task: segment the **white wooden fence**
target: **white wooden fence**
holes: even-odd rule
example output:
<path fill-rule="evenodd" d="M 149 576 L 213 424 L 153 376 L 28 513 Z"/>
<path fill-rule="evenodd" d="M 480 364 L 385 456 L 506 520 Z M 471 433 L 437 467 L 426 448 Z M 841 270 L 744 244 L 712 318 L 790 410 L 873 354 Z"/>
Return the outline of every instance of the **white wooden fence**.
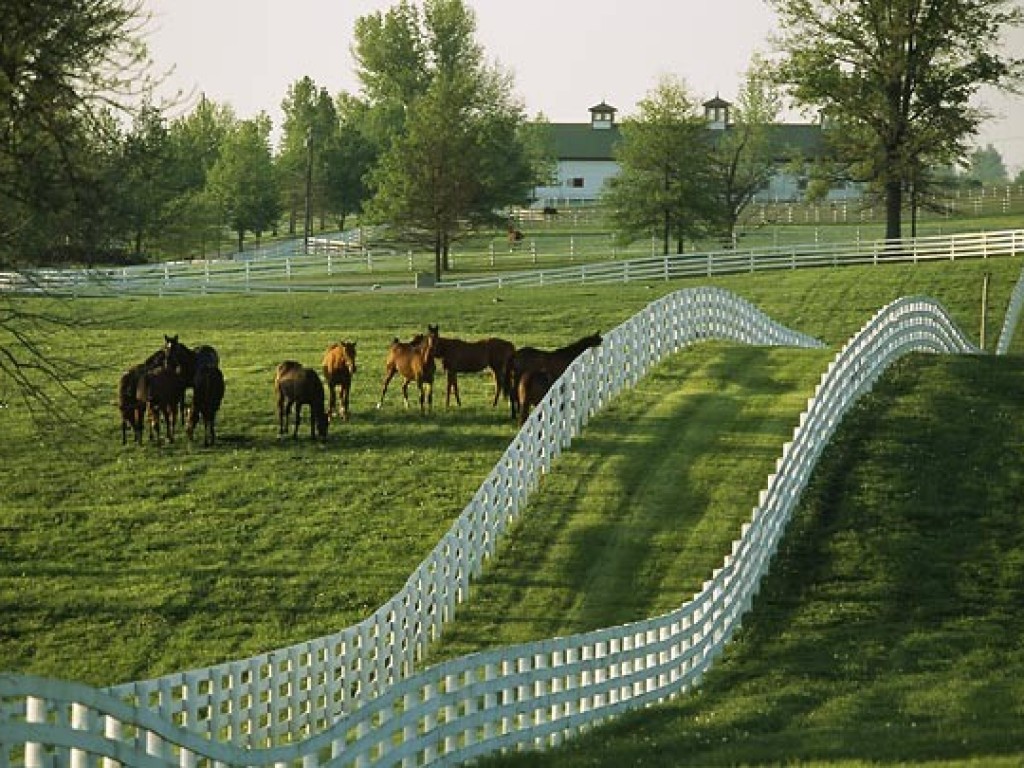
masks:
<path fill-rule="evenodd" d="M 342 292 L 397 289 L 408 290 L 418 285 L 414 256 L 363 251 L 346 255 L 324 250 L 313 255 L 288 255 L 254 261 L 216 260 L 143 265 L 118 269 L 70 270 L 34 270 L 0 273 L 0 292 L 85 296 L 138 295 L 195 295 L 228 293 Z M 900 263 L 1013 256 L 1024 251 L 1024 229 L 905 239 L 896 243 L 884 240 L 810 244 L 750 249 L 733 249 L 632 259 L 607 258 L 550 269 L 487 274 L 464 278 L 448 273 L 435 287 L 445 289 L 520 287 L 584 283 L 597 284 L 699 277 L 745 272 L 829 266 Z M 564 254 L 566 263 L 572 259 L 571 254 Z"/>
<path fill-rule="evenodd" d="M 1011 296 L 996 347 L 996 354 L 1001 355 L 1007 354 L 1024 307 L 1024 266 L 1011 294 Z"/>
<path fill-rule="evenodd" d="M 914 350 L 954 353 L 977 352 L 938 305 L 927 299 L 900 299 L 877 313 L 830 364 L 731 553 L 694 598 L 669 614 L 632 624 L 463 657 L 413 674 L 414 661 L 468 594 L 470 583 L 542 476 L 591 415 L 665 356 L 701 339 L 728 339 L 744 343 L 820 346 L 814 339 L 779 326 L 743 300 L 721 289 L 683 289 L 656 302 L 607 335 L 603 345 L 579 357 L 533 413 L 455 524 L 397 595 L 365 621 L 339 633 L 254 658 L 101 691 L 77 684 L 11 675 L 0 676 L 0 766 L 92 765 L 98 757 L 128 765 L 399 765 L 454 764 L 494 750 L 536 748 L 554 744 L 616 714 L 673 696 L 695 685 L 737 627 L 752 600 L 818 456 L 848 408 L 897 357 Z"/>

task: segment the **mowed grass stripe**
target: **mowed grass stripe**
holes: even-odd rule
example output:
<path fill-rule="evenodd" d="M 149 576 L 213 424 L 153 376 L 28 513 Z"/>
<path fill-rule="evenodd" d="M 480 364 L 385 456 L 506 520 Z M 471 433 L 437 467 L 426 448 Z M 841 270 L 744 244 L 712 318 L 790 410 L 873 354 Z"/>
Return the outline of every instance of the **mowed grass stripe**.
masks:
<path fill-rule="evenodd" d="M 721 562 L 767 481 L 783 442 L 789 438 L 830 354 L 826 352 L 736 346 L 717 343 L 696 345 L 664 361 L 634 389 L 624 394 L 589 423 L 584 433 L 559 460 L 493 564 L 471 590 L 471 599 L 445 634 L 432 659 L 461 654 L 484 647 L 536 640 L 619 624 L 666 612 L 684 603 Z"/>

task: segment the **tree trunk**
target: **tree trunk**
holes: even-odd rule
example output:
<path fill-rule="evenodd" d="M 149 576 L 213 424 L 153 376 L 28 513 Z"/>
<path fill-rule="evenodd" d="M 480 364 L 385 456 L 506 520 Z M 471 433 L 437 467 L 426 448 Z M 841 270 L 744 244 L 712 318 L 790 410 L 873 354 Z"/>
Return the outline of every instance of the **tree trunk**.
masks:
<path fill-rule="evenodd" d="M 237 232 L 237 252 L 242 253 L 244 249 L 244 230 L 239 229 Z"/>
<path fill-rule="evenodd" d="M 886 240 L 897 241 L 901 239 L 902 186 L 902 182 L 897 179 L 886 181 L 885 186 Z"/>
<path fill-rule="evenodd" d="M 435 253 L 435 280 L 439 282 L 441 280 L 443 252 L 442 244 L 441 233 L 437 232 L 435 236 L 435 245 L 434 249 Z"/>

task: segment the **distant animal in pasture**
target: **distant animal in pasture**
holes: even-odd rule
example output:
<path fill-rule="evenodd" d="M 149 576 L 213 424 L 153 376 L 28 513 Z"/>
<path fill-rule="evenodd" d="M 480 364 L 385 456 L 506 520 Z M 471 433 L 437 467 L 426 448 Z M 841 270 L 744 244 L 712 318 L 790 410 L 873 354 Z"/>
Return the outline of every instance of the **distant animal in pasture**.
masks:
<path fill-rule="evenodd" d="M 144 370 L 138 380 L 136 390 L 136 439 L 141 440 L 140 434 L 144 420 L 148 417 L 150 440 L 160 440 L 161 434 L 160 421 L 164 422 L 168 442 L 173 442 L 175 426 L 182 397 L 183 386 L 177 374 L 169 368 Z"/>
<path fill-rule="evenodd" d="M 139 404 L 137 397 L 137 391 L 140 380 L 147 371 L 157 371 L 166 367 L 167 351 L 162 347 L 144 359 L 142 363 L 134 365 L 123 372 L 119 380 L 118 389 L 118 409 L 121 417 L 122 437 L 122 445 L 127 444 L 128 431 L 131 430 L 137 443 L 140 443 L 145 424 L 146 410 L 145 403 Z"/>
<path fill-rule="evenodd" d="M 140 379 L 148 369 L 146 363 L 142 363 L 133 366 L 123 372 L 120 378 L 118 388 L 118 407 L 121 418 L 122 438 L 122 444 L 126 445 L 128 441 L 128 431 L 132 432 L 135 442 L 140 443 L 143 430 L 144 412 L 140 416 L 138 410 L 137 390 Z"/>
<path fill-rule="evenodd" d="M 410 382 L 415 381 L 419 389 L 421 414 L 426 414 L 432 407 L 432 391 L 435 372 L 434 346 L 435 336 L 419 334 L 409 342 L 401 342 L 397 337 L 393 340 L 389 348 L 385 362 L 385 376 L 377 409 L 381 408 L 390 382 L 397 373 L 403 377 L 402 391 L 405 407 L 409 408 L 408 389 Z"/>
<path fill-rule="evenodd" d="M 521 427 L 526 421 L 532 408 L 539 404 L 543 397 L 547 394 L 555 380 L 548 371 L 542 369 L 526 371 L 519 377 L 516 394 L 518 403 L 518 422 Z"/>
<path fill-rule="evenodd" d="M 182 423 L 185 419 L 185 391 L 194 388 L 198 371 L 205 367 L 219 367 L 219 355 L 214 347 L 207 345 L 199 345 L 193 349 L 180 342 L 178 334 L 171 336 L 165 335 L 165 365 L 176 372 L 183 384 L 182 399 L 180 406 Z"/>
<path fill-rule="evenodd" d="M 216 441 L 216 416 L 222 403 L 225 391 L 225 383 L 223 375 L 218 366 L 203 366 L 197 370 L 194 382 L 193 400 L 189 413 L 186 432 L 190 441 L 193 437 L 194 430 L 201 418 L 204 428 L 204 446 L 213 446 Z"/>
<path fill-rule="evenodd" d="M 434 336 L 434 353 L 436 358 L 440 359 L 446 374 L 446 406 L 450 406 L 452 394 L 454 394 L 457 405 L 461 406 L 458 382 L 458 373 L 476 373 L 489 368 L 493 376 L 494 392 L 492 407 L 496 405 L 504 389 L 503 384 L 504 379 L 503 374 L 516 348 L 512 342 L 496 337 L 490 337 L 475 341 L 465 341 L 457 338 L 440 336 L 439 325 L 428 325 L 428 335 Z"/>
<path fill-rule="evenodd" d="M 325 407 L 325 395 L 323 383 L 315 370 L 303 366 L 295 361 L 285 361 L 277 366 L 274 385 L 279 423 L 279 434 L 283 435 L 288 432 L 288 421 L 292 407 L 295 407 L 293 438 L 297 438 L 301 419 L 302 405 L 308 405 L 310 412 L 310 434 L 313 439 L 319 437 L 326 442 L 328 431 L 328 419 Z"/>
<path fill-rule="evenodd" d="M 524 347 L 517 349 L 510 359 L 505 372 L 506 390 L 509 395 L 511 413 L 514 420 L 518 419 L 520 407 L 519 394 L 520 379 L 525 373 L 535 371 L 544 371 L 550 378 L 551 383 L 558 379 L 573 361 L 586 350 L 600 345 L 603 340 L 599 332 L 584 337 L 566 346 L 550 351 L 542 350 L 532 347 Z"/>
<path fill-rule="evenodd" d="M 352 379 L 357 370 L 356 361 L 356 342 L 343 341 L 339 343 L 330 343 L 322 359 L 323 376 L 329 392 L 328 416 L 332 418 L 335 414 L 344 420 L 348 420 L 350 413 L 350 395 Z"/>

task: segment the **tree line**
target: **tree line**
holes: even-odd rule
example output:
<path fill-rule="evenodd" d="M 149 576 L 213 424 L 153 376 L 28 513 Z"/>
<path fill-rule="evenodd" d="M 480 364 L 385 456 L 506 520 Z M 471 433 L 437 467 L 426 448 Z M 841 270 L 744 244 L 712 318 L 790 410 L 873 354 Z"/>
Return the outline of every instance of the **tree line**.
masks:
<path fill-rule="evenodd" d="M 238 248 L 269 233 L 310 234 L 313 228 L 343 228 L 354 214 L 365 222 L 385 224 L 395 236 L 433 251 L 439 278 L 453 242 L 481 229 L 502 226 L 502 210 L 527 203 L 534 188 L 551 181 L 555 163 L 544 116 L 527 119 L 510 73 L 488 60 L 476 37 L 475 13 L 461 0 L 406 0 L 356 20 L 352 43 L 360 92 L 331 94 L 307 76 L 292 84 L 283 98 L 279 143 L 271 147 L 273 126 L 268 115 L 238 120 L 230 106 L 200 98 L 188 114 L 172 119 L 149 96 L 159 78 L 152 75 L 143 39 L 146 17 L 139 0 L 13 0 L 0 23 L 0 265 L 152 259 L 206 252 L 232 231 Z M 885 202 L 887 237 L 900 238 L 904 213 L 949 179 L 941 171 L 967 158 L 970 138 L 986 114 L 971 102 L 979 87 L 1020 84 L 1023 62 L 997 51 L 998 31 L 1021 22 L 1021 9 L 1004 0 L 857 0 L 770 0 L 782 25 L 775 57 L 754 56 L 725 130 L 712 131 L 681 77 L 663 77 L 622 124 L 618 174 L 604 194 L 621 239 L 660 237 L 664 251 L 681 250 L 685 241 L 717 234 L 730 239 L 742 211 L 782 164 L 810 178 L 809 195 L 840 180 L 854 180 Z M 824 151 L 811 159 L 780 143 L 773 127 L 786 100 L 821 111 L 830 126 Z M 990 147 L 974 160 L 992 166 Z"/>

